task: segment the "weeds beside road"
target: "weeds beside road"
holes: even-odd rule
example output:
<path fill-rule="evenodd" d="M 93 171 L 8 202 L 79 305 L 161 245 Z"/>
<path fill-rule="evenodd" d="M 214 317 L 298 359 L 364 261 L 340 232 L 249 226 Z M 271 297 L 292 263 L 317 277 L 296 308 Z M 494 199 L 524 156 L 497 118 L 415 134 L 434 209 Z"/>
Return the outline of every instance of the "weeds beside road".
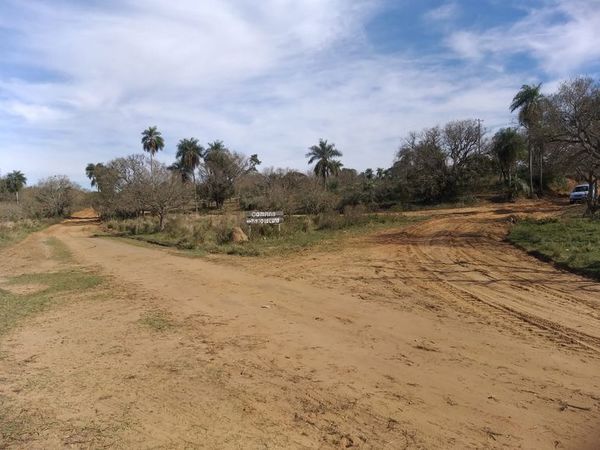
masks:
<path fill-rule="evenodd" d="M 600 280 L 600 221 L 586 218 L 567 217 L 569 218 L 554 218 L 539 220 L 526 220 L 518 222 L 512 229 L 508 238 L 514 244 L 535 256 L 553 262 L 559 267 Z"/>
<path fill-rule="evenodd" d="M 149 218 L 107 222 L 106 228 L 110 235 L 129 238 L 148 243 L 187 250 L 200 255 L 209 253 L 232 254 L 247 256 L 282 254 L 317 245 L 331 245 L 344 236 L 372 232 L 378 229 L 408 225 L 426 219 L 426 217 L 407 216 L 399 214 L 368 214 L 352 211 L 345 214 L 330 213 L 313 216 L 288 216 L 279 231 L 277 226 L 269 225 L 253 226 L 251 230 L 243 223 L 243 219 L 240 215 L 220 216 L 176 216 L 170 219 L 163 231 L 159 231 L 157 221 Z M 248 242 L 238 243 L 231 242 L 232 229 L 237 226 L 242 226 L 249 238 Z"/>

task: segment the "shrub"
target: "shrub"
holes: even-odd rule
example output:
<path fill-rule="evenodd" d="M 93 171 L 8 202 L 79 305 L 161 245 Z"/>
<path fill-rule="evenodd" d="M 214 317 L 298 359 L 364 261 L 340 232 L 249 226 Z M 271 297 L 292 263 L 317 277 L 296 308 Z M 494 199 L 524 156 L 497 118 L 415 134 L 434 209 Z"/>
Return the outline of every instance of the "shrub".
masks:
<path fill-rule="evenodd" d="M 353 206 L 348 204 L 344 209 L 343 216 L 345 225 L 350 226 L 364 223 L 369 220 L 366 214 L 366 208 L 362 205 L 357 205 Z"/>
<path fill-rule="evenodd" d="M 316 228 L 319 230 L 336 230 L 340 229 L 344 227 L 345 223 L 343 216 L 331 210 L 317 215 L 316 220 Z"/>
<path fill-rule="evenodd" d="M 23 210 L 21 206 L 13 202 L 0 202 L 0 221 L 16 221 L 20 220 L 24 218 L 24 214 Z"/>

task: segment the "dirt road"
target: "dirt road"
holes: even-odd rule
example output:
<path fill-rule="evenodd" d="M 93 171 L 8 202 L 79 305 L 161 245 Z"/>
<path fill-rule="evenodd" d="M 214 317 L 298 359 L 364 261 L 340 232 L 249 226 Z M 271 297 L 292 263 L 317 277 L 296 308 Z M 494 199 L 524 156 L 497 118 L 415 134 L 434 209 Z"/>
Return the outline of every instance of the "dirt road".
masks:
<path fill-rule="evenodd" d="M 503 243 L 510 216 L 525 214 L 552 214 L 558 207 L 525 204 L 501 209 L 493 206 L 438 212 L 429 220 L 411 227 L 348 240 L 338 252 L 324 254 L 312 249 L 287 258 L 189 258 L 164 250 L 133 245 L 117 240 L 90 237 L 95 226 L 79 222 L 56 226 L 4 252 L 0 270 L 13 274 L 37 264 L 41 270 L 54 270 L 47 260 L 46 238 L 55 237 L 72 250 L 74 266 L 87 267 L 108 275 L 111 295 L 99 301 L 76 301 L 38 316 L 3 339 L 0 395 L 38 420 L 37 434 L 31 435 L 26 447 L 101 446 L 156 448 L 467 448 L 600 449 L 600 284 L 555 269 Z M 139 321 L 148 314 L 169 318 L 169 327 L 160 333 L 141 326 Z"/>

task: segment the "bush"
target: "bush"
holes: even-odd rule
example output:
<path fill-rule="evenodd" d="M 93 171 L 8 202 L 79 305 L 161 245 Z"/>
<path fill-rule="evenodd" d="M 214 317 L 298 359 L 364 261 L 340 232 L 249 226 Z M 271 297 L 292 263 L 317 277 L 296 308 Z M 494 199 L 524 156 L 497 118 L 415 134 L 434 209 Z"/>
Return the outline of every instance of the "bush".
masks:
<path fill-rule="evenodd" d="M 370 218 L 366 215 L 367 209 L 362 205 L 357 205 L 353 206 L 349 205 L 344 208 L 343 216 L 345 225 L 350 226 L 365 223 Z"/>
<path fill-rule="evenodd" d="M 215 237 L 217 244 L 223 244 L 230 243 L 232 239 L 232 235 L 233 227 L 226 221 L 219 221 L 213 226 Z"/>
<path fill-rule="evenodd" d="M 316 228 L 319 230 L 337 230 L 343 228 L 345 224 L 345 221 L 342 215 L 330 210 L 317 215 L 316 220 Z"/>
<path fill-rule="evenodd" d="M 5 221 L 16 221 L 20 220 L 24 218 L 24 214 L 23 210 L 21 206 L 13 202 L 0 202 L 0 222 Z"/>
<path fill-rule="evenodd" d="M 106 228 L 123 234 L 134 235 L 152 234 L 159 231 L 159 225 L 157 220 L 153 218 L 148 218 L 120 220 L 111 220 L 105 223 Z"/>

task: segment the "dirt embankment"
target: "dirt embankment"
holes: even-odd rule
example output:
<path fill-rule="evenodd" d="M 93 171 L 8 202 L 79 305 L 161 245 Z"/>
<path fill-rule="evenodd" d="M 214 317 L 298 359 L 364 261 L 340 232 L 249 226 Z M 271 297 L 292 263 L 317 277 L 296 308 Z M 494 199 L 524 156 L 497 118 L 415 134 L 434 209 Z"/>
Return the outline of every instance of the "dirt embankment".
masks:
<path fill-rule="evenodd" d="M 370 448 L 594 448 L 600 436 L 600 284 L 555 270 L 502 242 L 511 215 L 554 213 L 556 206 L 524 204 L 505 208 L 487 207 L 438 212 L 428 221 L 408 228 L 352 239 L 336 254 L 311 251 L 283 259 L 186 258 L 164 250 L 130 245 L 118 240 L 90 238 L 93 224 L 59 225 L 47 232 L 72 250 L 75 263 L 110 275 L 113 295 L 100 301 L 78 301 L 40 316 L 13 333 L 3 343 L 0 372 L 5 373 L 0 397 L 36 417 L 39 431 L 28 444 L 40 447 L 67 445 L 116 445 L 128 447 L 285 448 L 351 447 Z M 44 240 L 33 237 L 10 251 L 11 271 L 28 268 L 42 260 Z M 146 323 L 165 323 L 159 333 Z M 0 268 L 9 269 L 5 259 Z"/>

